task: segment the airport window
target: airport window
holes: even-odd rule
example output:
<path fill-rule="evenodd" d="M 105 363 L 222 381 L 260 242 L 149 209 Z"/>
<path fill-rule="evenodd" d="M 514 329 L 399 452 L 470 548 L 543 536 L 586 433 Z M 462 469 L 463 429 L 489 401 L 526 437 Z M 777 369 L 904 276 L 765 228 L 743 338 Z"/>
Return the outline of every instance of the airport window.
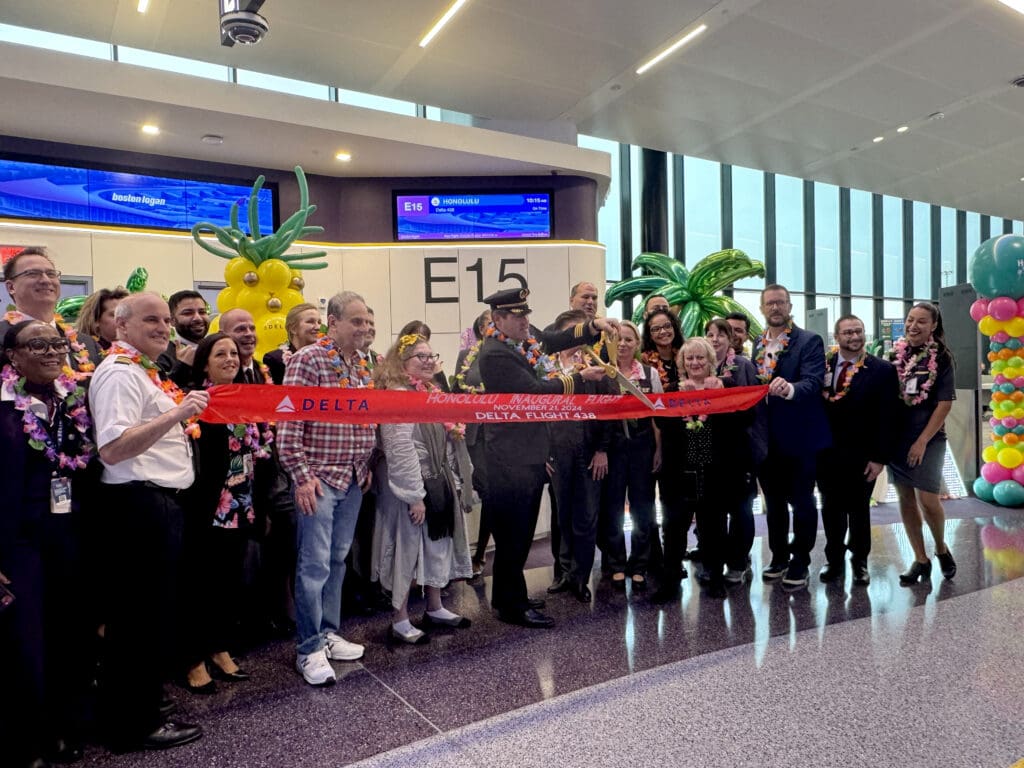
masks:
<path fill-rule="evenodd" d="M 839 244 L 839 188 L 830 184 L 814 183 L 814 206 L 815 288 L 817 293 L 838 293 L 840 289 Z M 834 313 L 830 311 L 830 317 L 835 317 Z"/>
<path fill-rule="evenodd" d="M 633 258 L 644 250 L 641 234 L 642 200 L 642 171 L 641 148 L 631 144 L 629 151 L 630 179 L 630 227 Z"/>
<path fill-rule="evenodd" d="M 721 198 L 720 167 L 718 163 L 688 156 L 684 158 L 684 186 L 685 244 L 686 264 L 691 267 L 706 256 L 721 249 Z"/>
<path fill-rule="evenodd" d="M 50 50 L 108 60 L 113 58 L 113 49 L 110 44 L 13 25 L 0 24 L 0 41 L 13 43 Z"/>
<path fill-rule="evenodd" d="M 968 263 L 981 242 L 980 214 L 973 212 L 967 212 L 966 217 L 966 251 Z"/>
<path fill-rule="evenodd" d="M 941 241 L 939 245 L 940 282 L 940 286 L 950 286 L 956 284 L 956 213 L 954 209 L 947 207 L 942 207 L 940 211 L 940 223 Z"/>
<path fill-rule="evenodd" d="M 337 90 L 338 101 L 345 104 L 391 113 L 415 117 L 417 113 L 415 103 L 367 93 L 342 89 Z"/>
<path fill-rule="evenodd" d="M 738 166 L 732 166 L 732 177 L 733 246 L 745 252 L 751 259 L 763 262 L 765 257 L 764 226 L 765 222 L 764 179 L 763 172 Z M 738 292 L 744 289 L 762 289 L 766 283 L 764 278 L 753 277 L 743 279 L 734 284 Z"/>
<path fill-rule="evenodd" d="M 866 191 L 850 189 L 850 232 L 851 254 L 851 294 L 856 295 L 869 296 L 873 295 L 873 260 L 872 241 L 873 235 L 872 212 L 872 195 Z"/>
<path fill-rule="evenodd" d="M 777 282 L 785 286 L 792 291 L 802 291 L 804 287 L 803 192 L 803 180 L 779 174 L 775 178 L 776 208 L 776 234 Z M 796 314 L 796 301 L 794 296 L 794 316 L 798 318 L 798 324 L 803 316 L 803 305 L 801 304 L 800 314 Z"/>
<path fill-rule="evenodd" d="M 913 206 L 913 277 L 914 297 L 921 299 L 932 299 L 931 281 L 932 277 L 931 207 L 929 204 L 914 201 Z"/>
<path fill-rule="evenodd" d="M 256 87 L 293 95 L 316 99 L 327 100 L 330 96 L 329 89 L 327 85 L 298 80 L 241 69 L 237 69 L 237 82 L 240 85 Z"/>
<path fill-rule="evenodd" d="M 902 200 L 896 197 L 888 196 L 883 196 L 882 208 L 883 216 L 883 295 L 889 297 L 903 297 L 903 275 L 904 265 Z"/>
<path fill-rule="evenodd" d="M 855 298 L 851 299 L 851 313 L 858 317 L 862 322 L 865 328 L 866 340 L 870 341 L 876 338 L 876 330 L 874 300 L 870 298 Z"/>
<path fill-rule="evenodd" d="M 226 82 L 230 82 L 230 68 L 226 66 L 139 49 L 123 46 L 117 46 L 117 60 L 122 63 L 140 66 Z"/>

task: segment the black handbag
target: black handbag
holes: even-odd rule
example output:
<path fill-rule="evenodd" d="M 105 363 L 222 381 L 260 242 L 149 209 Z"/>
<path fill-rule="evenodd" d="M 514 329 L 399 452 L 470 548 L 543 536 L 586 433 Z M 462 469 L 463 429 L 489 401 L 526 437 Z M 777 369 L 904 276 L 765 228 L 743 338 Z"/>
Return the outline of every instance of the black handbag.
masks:
<path fill-rule="evenodd" d="M 445 438 L 443 426 L 436 424 L 420 424 L 432 463 L 432 473 L 422 477 L 425 493 L 424 501 L 425 509 L 425 522 L 430 540 L 438 540 L 452 535 L 454 530 L 455 498 L 445 459 Z"/>

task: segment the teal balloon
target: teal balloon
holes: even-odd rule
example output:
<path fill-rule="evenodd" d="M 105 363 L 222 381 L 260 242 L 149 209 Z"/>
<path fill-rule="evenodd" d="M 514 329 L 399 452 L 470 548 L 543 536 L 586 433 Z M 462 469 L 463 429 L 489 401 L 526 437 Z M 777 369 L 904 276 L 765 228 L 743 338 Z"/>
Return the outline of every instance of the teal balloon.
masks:
<path fill-rule="evenodd" d="M 972 256 L 968 266 L 968 279 L 977 292 L 985 298 L 995 298 L 999 296 L 1008 296 L 1016 300 L 1024 296 L 1024 235 L 999 235 L 980 244 Z"/>
<path fill-rule="evenodd" d="M 1022 345 L 1020 340 L 1016 338 L 1010 338 L 1005 344 L 1006 347 L 1012 350 L 1020 349 Z"/>
<path fill-rule="evenodd" d="M 975 481 L 973 485 L 973 490 L 976 497 L 990 503 L 995 502 L 994 487 L 990 482 L 979 476 Z"/>
<path fill-rule="evenodd" d="M 998 425 L 993 427 L 993 431 L 996 436 L 1001 437 L 1007 434 L 1011 430 L 1004 426 Z"/>
<path fill-rule="evenodd" d="M 1013 480 L 1005 480 L 996 484 L 993 490 L 993 495 L 996 503 L 1008 507 L 1015 507 L 1024 506 L 1024 486 Z"/>

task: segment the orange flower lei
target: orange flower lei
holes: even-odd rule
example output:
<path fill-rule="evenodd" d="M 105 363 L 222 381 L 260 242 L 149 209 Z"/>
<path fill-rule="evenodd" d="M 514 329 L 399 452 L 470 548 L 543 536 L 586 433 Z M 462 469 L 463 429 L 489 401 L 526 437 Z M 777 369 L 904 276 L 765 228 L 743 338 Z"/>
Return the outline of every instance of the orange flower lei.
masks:
<path fill-rule="evenodd" d="M 353 382 L 352 373 L 352 367 L 343 361 L 339 351 L 330 337 L 326 335 L 321 335 L 316 342 L 326 353 L 329 361 L 339 378 L 339 386 L 345 388 L 349 387 L 358 388 L 373 388 L 372 374 L 368 364 L 367 358 L 360 355 L 356 370 L 356 378 Z"/>
<path fill-rule="evenodd" d="M 64 366 L 64 372 L 68 373 L 78 380 L 86 378 L 95 370 L 95 365 L 91 360 L 86 346 L 79 341 L 77 331 L 72 325 L 65 323 L 59 314 L 55 314 L 53 318 L 62 331 L 68 342 L 75 359 L 77 370 L 71 370 L 68 366 Z M 5 315 L 5 319 L 11 326 L 31 318 L 17 310 L 10 310 Z"/>
<path fill-rule="evenodd" d="M 123 356 L 127 357 L 134 363 L 141 366 L 145 371 L 152 382 L 176 403 L 180 405 L 186 394 L 172 381 L 161 379 L 159 374 L 160 370 L 156 364 L 147 356 L 137 351 L 125 347 L 116 341 L 110 348 L 107 355 Z M 184 422 L 184 431 L 189 437 L 198 438 L 201 432 L 197 417 L 193 417 Z"/>
<path fill-rule="evenodd" d="M 522 342 L 511 339 L 496 328 L 492 321 L 484 330 L 484 335 L 504 343 L 524 357 L 540 379 L 554 379 L 558 374 L 553 355 L 545 355 L 538 340 L 530 335 L 525 341 L 527 349 L 523 349 Z"/>
<path fill-rule="evenodd" d="M 865 365 L 866 356 L 863 353 L 848 371 L 844 384 L 841 390 L 832 395 L 829 394 L 829 388 L 828 384 L 831 383 L 833 372 L 833 366 L 837 356 L 837 350 L 833 349 L 826 357 L 825 364 L 825 379 L 826 385 L 823 391 L 823 397 L 829 402 L 836 402 L 845 397 L 849 390 L 853 379 L 859 369 Z"/>
<path fill-rule="evenodd" d="M 641 358 L 643 362 L 657 371 L 663 387 L 666 392 L 670 383 L 668 371 L 666 369 L 664 363 L 657 350 L 648 350 L 642 354 Z"/>
<path fill-rule="evenodd" d="M 769 382 L 773 377 L 775 368 L 785 353 L 790 341 L 790 337 L 793 327 L 792 321 L 786 325 L 785 330 L 778 340 L 780 345 L 779 349 L 772 359 L 768 360 L 766 354 L 769 335 L 769 331 L 766 327 L 758 340 L 754 363 L 756 367 L 759 380 L 763 383 Z"/>

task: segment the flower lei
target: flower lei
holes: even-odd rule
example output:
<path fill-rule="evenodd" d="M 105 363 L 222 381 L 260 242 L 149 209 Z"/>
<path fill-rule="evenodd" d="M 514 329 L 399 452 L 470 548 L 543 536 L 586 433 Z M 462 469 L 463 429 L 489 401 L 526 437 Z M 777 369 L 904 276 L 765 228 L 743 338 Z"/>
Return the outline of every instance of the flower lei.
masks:
<path fill-rule="evenodd" d="M 630 370 L 626 376 L 627 379 L 634 382 L 639 381 L 643 378 L 643 368 L 640 362 L 634 358 L 631 362 Z"/>
<path fill-rule="evenodd" d="M 465 438 L 466 426 L 464 423 L 458 423 L 444 422 L 443 425 L 446 430 L 453 440 L 460 440 Z M 408 377 L 410 385 L 413 389 L 419 392 L 430 392 L 439 390 L 436 385 Z"/>
<path fill-rule="evenodd" d="M 837 402 L 848 394 L 853 379 L 857 372 L 865 365 L 866 355 L 862 353 L 852 367 L 848 368 L 848 372 L 842 389 L 834 394 L 830 396 L 828 386 L 824 387 L 822 394 L 826 401 L 831 402 Z M 837 349 L 832 349 L 826 357 L 825 364 L 825 382 L 831 382 L 833 375 L 833 364 L 837 357 Z"/>
<path fill-rule="evenodd" d="M 497 329 L 492 321 L 484 331 L 484 335 L 504 343 L 527 359 L 527 361 L 539 377 L 548 379 L 556 377 L 558 373 L 556 363 L 552 355 L 545 355 L 541 349 L 539 341 L 533 336 L 528 337 L 525 341 L 528 346 L 524 351 L 521 342 L 511 339 Z"/>
<path fill-rule="evenodd" d="M 666 369 L 663 360 L 656 350 L 650 350 L 642 353 L 642 361 L 657 371 L 664 390 L 667 391 L 669 384 L 670 384 L 668 371 Z"/>
<path fill-rule="evenodd" d="M 736 370 L 737 366 L 735 363 L 736 351 L 730 346 L 727 352 L 726 358 L 718 368 L 716 373 L 719 378 L 732 378 L 732 372 Z"/>
<path fill-rule="evenodd" d="M 77 379 L 87 378 L 95 369 L 95 365 L 90 359 L 88 350 L 84 344 L 79 340 L 77 331 L 74 326 L 64 322 L 60 314 L 55 314 L 53 318 L 62 331 L 69 345 L 75 359 L 77 370 L 73 371 L 65 365 L 64 369 L 66 374 L 70 374 Z M 4 317 L 10 326 L 31 318 L 17 310 L 9 310 Z"/>
<path fill-rule="evenodd" d="M 766 354 L 769 335 L 769 329 L 765 328 L 758 340 L 756 355 L 754 360 L 759 380 L 763 383 L 769 382 L 774 374 L 775 368 L 784 355 L 788 347 L 793 326 L 792 322 L 788 322 L 783 333 L 778 339 L 780 346 L 778 351 L 770 361 Z"/>
<path fill-rule="evenodd" d="M 461 367 L 454 377 L 456 384 L 456 389 L 474 394 L 482 394 L 484 391 L 484 386 L 482 382 L 476 386 L 468 384 L 465 377 L 478 356 L 482 345 L 482 339 L 476 341 L 469 349 L 469 351 L 464 359 Z"/>
<path fill-rule="evenodd" d="M 357 388 L 373 388 L 372 374 L 368 365 L 367 358 L 361 355 L 357 364 L 355 382 L 352 377 L 352 367 L 343 362 L 340 352 L 330 337 L 326 335 L 321 335 L 316 342 L 326 353 L 330 364 L 339 378 L 339 386 L 346 388 L 350 387 Z"/>
<path fill-rule="evenodd" d="M 70 455 L 59 451 L 43 422 L 30 408 L 32 398 L 25 390 L 25 378 L 20 376 L 10 364 L 2 370 L 2 384 L 4 391 L 13 396 L 15 410 L 22 412 L 23 431 L 28 435 L 28 443 L 31 448 L 44 452 L 48 460 L 57 464 L 60 469 L 85 469 L 95 452 L 95 444 L 89 439 L 92 423 L 87 411 L 85 392 L 73 376 L 65 373 L 55 380 L 54 387 L 57 394 L 65 403 L 66 415 L 82 438 L 79 453 Z"/>
<path fill-rule="evenodd" d="M 900 384 L 901 399 L 909 406 L 915 406 L 925 401 L 937 378 L 938 368 L 937 362 L 938 356 L 938 346 L 936 342 L 930 341 L 917 352 L 913 353 L 905 338 L 901 338 L 893 345 L 894 362 Z M 916 377 L 915 372 L 917 365 L 927 357 L 928 377 L 921 386 L 917 395 L 908 395 L 906 391 L 906 386 L 909 380 Z"/>
<path fill-rule="evenodd" d="M 108 355 L 128 357 L 133 363 L 142 367 L 155 386 L 169 396 L 176 404 L 180 404 L 185 397 L 185 393 L 172 381 L 161 379 L 159 367 L 147 356 L 135 350 L 123 346 L 120 342 L 116 342 L 111 345 Z M 198 438 L 201 433 L 198 417 L 194 416 L 184 422 L 184 431 L 189 437 Z"/>

